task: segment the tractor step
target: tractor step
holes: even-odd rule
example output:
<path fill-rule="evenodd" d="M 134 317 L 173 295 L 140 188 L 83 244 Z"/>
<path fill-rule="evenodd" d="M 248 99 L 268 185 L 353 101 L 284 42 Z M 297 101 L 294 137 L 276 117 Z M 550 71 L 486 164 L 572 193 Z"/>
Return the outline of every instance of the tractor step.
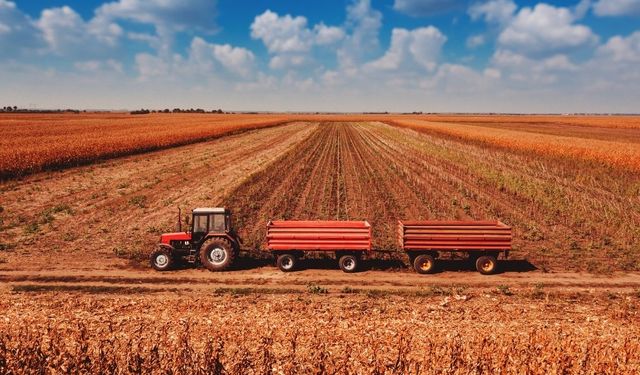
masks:
<path fill-rule="evenodd" d="M 196 262 L 196 258 L 195 255 L 190 255 L 185 258 L 187 262 L 191 263 L 195 263 Z"/>

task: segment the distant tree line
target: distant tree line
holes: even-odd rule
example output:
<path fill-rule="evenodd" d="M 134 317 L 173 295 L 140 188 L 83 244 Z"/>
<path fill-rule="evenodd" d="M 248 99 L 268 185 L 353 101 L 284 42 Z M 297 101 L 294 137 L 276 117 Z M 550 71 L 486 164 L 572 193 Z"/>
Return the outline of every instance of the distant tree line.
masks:
<path fill-rule="evenodd" d="M 82 111 L 75 109 L 58 109 L 54 110 L 40 109 L 26 109 L 20 108 L 16 106 L 5 106 L 0 109 L 0 113 L 58 113 L 75 113 L 77 114 L 82 112 L 86 112 L 86 110 Z"/>
<path fill-rule="evenodd" d="M 143 109 L 131 111 L 130 114 L 134 115 L 138 115 L 154 113 L 203 113 L 201 114 L 207 113 L 224 114 L 225 112 L 220 109 L 209 111 L 200 108 L 196 109 L 190 108 L 192 109 L 187 109 L 175 108 L 172 110 L 168 109 L 158 110 Z"/>

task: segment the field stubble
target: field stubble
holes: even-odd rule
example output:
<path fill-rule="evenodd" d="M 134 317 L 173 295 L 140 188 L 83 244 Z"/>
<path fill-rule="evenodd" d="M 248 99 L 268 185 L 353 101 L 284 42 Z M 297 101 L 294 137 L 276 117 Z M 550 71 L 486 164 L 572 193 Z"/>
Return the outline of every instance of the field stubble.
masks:
<path fill-rule="evenodd" d="M 326 123 L 320 125 L 313 135 L 303 141 L 268 168 L 255 173 L 228 195 L 223 202 L 236 210 L 236 225 L 249 248 L 260 248 L 263 244 L 265 222 L 270 219 L 316 219 L 369 220 L 374 228 L 374 248 L 397 251 L 396 229 L 397 219 L 499 219 L 514 227 L 516 257 L 526 257 L 542 268 L 559 268 L 590 271 L 635 270 L 640 269 L 638 242 L 640 238 L 640 200 L 633 187 L 640 183 L 640 177 L 634 173 L 540 159 L 526 155 L 508 153 L 503 150 L 393 127 L 380 123 Z"/>

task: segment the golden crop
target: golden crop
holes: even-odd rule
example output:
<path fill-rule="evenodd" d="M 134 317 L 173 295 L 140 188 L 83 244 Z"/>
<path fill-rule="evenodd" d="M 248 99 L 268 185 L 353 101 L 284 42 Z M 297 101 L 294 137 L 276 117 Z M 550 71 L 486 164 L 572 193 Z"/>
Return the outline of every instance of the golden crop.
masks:
<path fill-rule="evenodd" d="M 567 296 L 544 300 L 488 294 L 421 297 L 286 294 L 262 295 L 217 295 L 169 294 L 129 296 L 90 295 L 57 293 L 37 295 L 12 294 L 2 301 L 3 315 L 0 319 L 0 373 L 24 374 L 39 373 L 75 373 L 286 374 L 470 374 L 477 373 L 542 374 L 633 374 L 640 371 L 640 351 L 637 298 L 622 296 L 614 301 L 601 296 L 595 301 L 566 301 Z"/>

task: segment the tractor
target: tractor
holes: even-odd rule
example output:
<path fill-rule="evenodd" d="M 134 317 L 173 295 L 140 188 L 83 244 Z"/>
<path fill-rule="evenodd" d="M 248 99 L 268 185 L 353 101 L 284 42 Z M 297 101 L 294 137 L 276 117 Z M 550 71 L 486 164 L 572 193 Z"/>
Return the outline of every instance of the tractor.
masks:
<path fill-rule="evenodd" d="M 184 260 L 193 264 L 201 264 L 211 271 L 222 271 L 231 267 L 238 256 L 240 245 L 240 240 L 238 236 L 231 228 L 231 212 L 224 208 L 197 208 L 192 211 L 192 218 L 187 217 L 187 223 L 191 230 L 184 233 L 181 229 L 180 211 L 178 215 L 178 232 L 161 234 L 159 246 L 151 255 L 150 260 L 151 266 L 158 271 L 170 270 L 178 260 Z"/>

